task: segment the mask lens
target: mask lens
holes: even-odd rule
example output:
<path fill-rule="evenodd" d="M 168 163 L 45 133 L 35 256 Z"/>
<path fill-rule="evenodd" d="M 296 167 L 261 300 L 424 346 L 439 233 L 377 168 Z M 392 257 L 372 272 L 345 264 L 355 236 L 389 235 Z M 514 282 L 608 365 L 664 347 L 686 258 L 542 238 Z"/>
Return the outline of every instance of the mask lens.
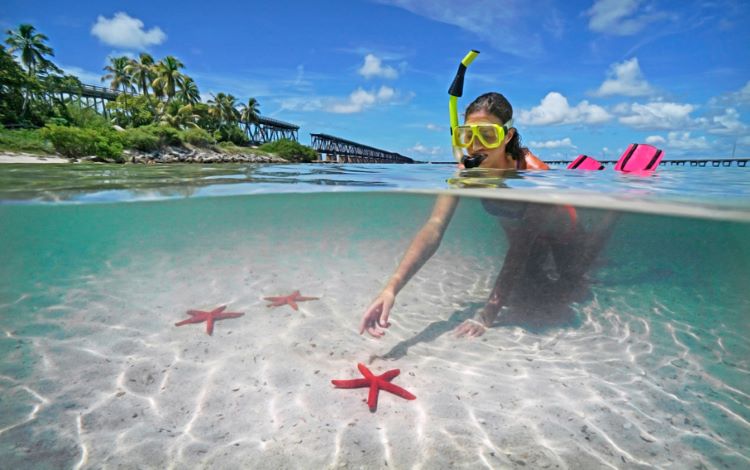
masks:
<path fill-rule="evenodd" d="M 492 125 L 477 125 L 477 132 L 482 142 L 486 147 L 490 148 L 494 148 L 499 147 L 504 137 L 504 133 L 503 129 L 498 126 Z"/>
<path fill-rule="evenodd" d="M 473 132 L 470 126 L 457 126 L 454 136 L 455 134 L 456 145 L 462 147 L 468 147 L 472 140 Z"/>

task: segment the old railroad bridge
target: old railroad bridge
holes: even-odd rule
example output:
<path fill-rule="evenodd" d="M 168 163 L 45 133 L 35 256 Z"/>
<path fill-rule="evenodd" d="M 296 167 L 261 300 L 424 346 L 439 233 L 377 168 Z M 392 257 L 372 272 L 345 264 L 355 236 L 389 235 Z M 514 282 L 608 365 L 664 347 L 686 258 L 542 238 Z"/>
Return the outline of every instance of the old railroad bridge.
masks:
<path fill-rule="evenodd" d="M 415 163 L 412 159 L 402 155 L 326 134 L 311 134 L 312 148 L 319 153 L 319 162 L 334 163 Z M 106 106 L 107 102 L 116 100 L 121 91 L 105 87 L 90 85 L 83 85 L 82 87 L 63 89 L 52 94 L 46 98 L 75 101 L 83 107 L 91 109 L 109 118 L 109 110 Z M 248 122 L 240 121 L 240 125 L 252 143 L 258 145 L 283 139 L 298 141 L 299 126 L 293 124 L 259 115 L 257 122 Z"/>

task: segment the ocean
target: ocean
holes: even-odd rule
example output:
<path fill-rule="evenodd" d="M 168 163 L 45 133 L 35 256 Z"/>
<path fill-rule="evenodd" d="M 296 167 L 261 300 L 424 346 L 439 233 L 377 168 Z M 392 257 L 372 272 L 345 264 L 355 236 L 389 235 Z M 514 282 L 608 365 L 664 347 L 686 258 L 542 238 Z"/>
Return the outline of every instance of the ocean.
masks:
<path fill-rule="evenodd" d="M 747 168 L 662 167 L 651 176 L 555 169 L 547 172 L 459 172 L 449 165 L 318 165 L 167 165 L 154 167 L 103 165 L 3 165 L 0 170 L 0 460 L 11 468 L 749 468 L 750 456 L 750 189 Z M 518 207 L 573 211 L 584 227 L 591 230 L 605 217 L 614 215 L 612 231 L 572 296 L 558 296 L 522 283 L 494 326 L 479 338 L 457 338 L 452 330 L 481 311 L 501 269 L 509 243 L 496 217 L 487 211 L 487 202 L 513 213 Z M 395 270 L 416 233 L 429 218 L 437 196 L 448 194 L 460 201 L 438 250 L 397 296 L 385 337 L 359 335 L 359 320 Z M 381 389 L 375 412 L 367 406 L 368 389 L 335 389 L 332 380 L 361 378 L 360 362 L 377 375 L 399 368 L 392 382 L 417 396 L 410 401 Z M 218 320 L 210 336 L 205 322 L 176 326 L 192 310 L 209 312 L 222 306 L 243 316 Z M 265 297 L 285 297 L 296 291 L 316 299 L 270 307 Z M 554 262 L 544 259 L 550 282 L 555 281 Z M 571 242 L 567 253 L 577 260 L 576 244 Z"/>

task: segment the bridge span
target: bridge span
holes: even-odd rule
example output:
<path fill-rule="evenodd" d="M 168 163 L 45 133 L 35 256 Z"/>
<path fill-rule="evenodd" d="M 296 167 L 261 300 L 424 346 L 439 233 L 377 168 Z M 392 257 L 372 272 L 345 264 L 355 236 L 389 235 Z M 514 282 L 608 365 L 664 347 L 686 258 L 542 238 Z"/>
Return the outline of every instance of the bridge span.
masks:
<path fill-rule="evenodd" d="M 311 146 L 319 155 L 319 162 L 336 163 L 416 163 L 413 159 L 400 154 L 372 147 L 348 140 L 325 134 L 311 134 L 312 145 Z"/>

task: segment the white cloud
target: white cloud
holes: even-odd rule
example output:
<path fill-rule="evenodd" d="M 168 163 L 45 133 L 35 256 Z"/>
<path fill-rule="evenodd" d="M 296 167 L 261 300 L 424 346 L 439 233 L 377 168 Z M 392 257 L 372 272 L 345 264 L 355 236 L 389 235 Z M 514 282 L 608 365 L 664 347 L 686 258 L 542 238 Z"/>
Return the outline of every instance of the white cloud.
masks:
<path fill-rule="evenodd" d="M 412 93 L 404 93 L 386 86 L 382 86 L 378 89 L 369 91 L 359 87 L 344 99 L 339 97 L 323 96 L 290 96 L 275 100 L 282 110 L 310 112 L 315 111 L 322 111 L 340 114 L 351 114 L 358 113 L 377 105 L 400 103 L 405 102 L 412 98 Z"/>
<path fill-rule="evenodd" d="M 596 0 L 594 5 L 584 13 L 589 17 L 589 29 L 596 32 L 607 34 L 624 36 L 635 34 L 643 30 L 648 24 L 670 16 L 666 13 L 657 11 L 652 8 L 650 4 L 640 7 L 644 2 L 640 0 Z"/>
<path fill-rule="evenodd" d="M 67 74 L 71 74 L 79 78 L 82 83 L 101 86 L 101 78 L 105 72 L 100 73 L 88 71 L 76 66 L 72 66 L 60 64 L 57 65 Z"/>
<path fill-rule="evenodd" d="M 701 124 L 708 126 L 708 132 L 713 134 L 730 135 L 737 135 L 749 132 L 749 127 L 741 122 L 739 113 L 733 108 L 724 109 L 724 114 L 714 116 L 709 119 L 701 119 Z"/>
<path fill-rule="evenodd" d="M 413 147 L 407 149 L 408 152 L 416 154 L 435 156 L 442 154 L 446 154 L 449 153 L 440 146 L 426 147 L 420 143 L 416 143 Z"/>
<path fill-rule="evenodd" d="M 327 110 L 334 113 L 343 114 L 351 114 L 361 112 L 377 103 L 387 103 L 391 101 L 395 98 L 396 94 L 395 90 L 389 87 L 381 86 L 379 90 L 375 91 L 369 91 L 359 88 L 350 94 L 347 100 L 343 101 L 334 102 L 329 106 Z"/>
<path fill-rule="evenodd" d="M 729 93 L 728 95 L 725 95 L 727 102 L 734 105 L 741 105 L 750 104 L 750 79 L 743 87 L 733 93 Z"/>
<path fill-rule="evenodd" d="M 655 135 L 651 136 L 648 136 L 645 140 L 647 144 L 656 145 L 654 146 L 661 145 L 662 145 L 666 143 L 666 139 L 663 137 L 659 135 Z"/>
<path fill-rule="evenodd" d="M 750 104 L 750 81 L 748 81 L 741 89 L 735 92 L 727 93 L 718 97 L 713 98 L 709 101 L 709 105 L 716 106 L 741 106 Z"/>
<path fill-rule="evenodd" d="M 566 97 L 559 93 L 555 92 L 550 92 L 543 99 L 539 105 L 529 110 L 521 110 L 519 113 L 519 122 L 524 124 L 531 125 L 572 124 L 578 123 L 595 124 L 603 123 L 613 118 L 605 109 L 597 105 L 594 105 L 585 100 L 580 102 L 577 106 L 571 107 Z"/>
<path fill-rule="evenodd" d="M 572 143 L 571 138 L 567 137 L 559 140 L 554 140 L 542 141 L 538 142 L 534 141 L 530 142 L 530 146 L 533 148 L 545 148 L 549 149 L 564 148 L 578 148 Z"/>
<path fill-rule="evenodd" d="M 445 132 L 448 128 L 448 126 L 441 125 L 432 123 L 429 123 L 425 126 L 427 130 L 438 132 Z"/>
<path fill-rule="evenodd" d="M 324 106 L 323 99 L 314 97 L 302 97 L 297 96 L 293 97 L 289 97 L 283 98 L 278 101 L 280 108 L 280 112 L 285 110 L 292 111 L 312 112 L 322 110 Z"/>
<path fill-rule="evenodd" d="M 131 17 L 123 12 L 118 12 L 110 19 L 103 16 L 98 16 L 97 20 L 91 29 L 91 33 L 105 43 L 117 47 L 121 47 L 133 49 L 138 49 L 147 48 L 148 46 L 161 44 L 166 40 L 167 36 L 159 27 L 154 27 L 149 30 L 144 30 L 144 24 L 141 20 Z"/>
<path fill-rule="evenodd" d="M 690 113 L 696 108 L 692 105 L 668 102 L 652 102 L 645 104 L 636 103 L 617 106 L 617 111 L 624 115 L 619 118 L 620 123 L 636 128 L 643 129 L 661 129 L 666 130 L 689 127 L 694 124 L 690 117 Z"/>
<path fill-rule="evenodd" d="M 646 81 L 642 75 L 637 58 L 633 58 L 620 63 L 616 63 L 611 66 L 608 72 L 608 77 L 593 94 L 596 96 L 610 96 L 614 95 L 635 96 L 643 96 L 652 94 L 654 90 Z"/>
<path fill-rule="evenodd" d="M 737 95 L 738 100 L 742 103 L 750 103 L 750 80 L 749 80 L 742 89 L 739 90 L 736 95 Z"/>
<path fill-rule="evenodd" d="M 705 150 L 710 148 L 713 146 L 703 136 L 699 137 L 691 137 L 690 132 L 681 132 L 673 131 L 668 133 L 666 140 L 663 136 L 657 135 L 646 137 L 646 143 L 658 146 L 662 146 L 667 149 L 671 149 L 684 151 L 697 150 Z"/>
<path fill-rule="evenodd" d="M 456 26 L 488 43 L 497 50 L 525 58 L 540 54 L 543 50 L 542 37 L 540 33 L 540 26 L 553 34 L 560 34 L 564 26 L 554 0 L 474 0 L 470 2 L 450 0 L 376 0 L 382 3 L 399 7 L 418 15 L 436 21 Z"/>
<path fill-rule="evenodd" d="M 390 79 L 394 79 L 398 77 L 398 72 L 393 67 L 382 64 L 382 60 L 372 54 L 367 54 L 363 65 L 358 71 L 358 73 L 366 78 L 379 77 Z"/>
<path fill-rule="evenodd" d="M 385 102 L 392 100 L 395 95 L 395 90 L 392 88 L 384 86 L 381 86 L 377 93 L 377 100 Z"/>

